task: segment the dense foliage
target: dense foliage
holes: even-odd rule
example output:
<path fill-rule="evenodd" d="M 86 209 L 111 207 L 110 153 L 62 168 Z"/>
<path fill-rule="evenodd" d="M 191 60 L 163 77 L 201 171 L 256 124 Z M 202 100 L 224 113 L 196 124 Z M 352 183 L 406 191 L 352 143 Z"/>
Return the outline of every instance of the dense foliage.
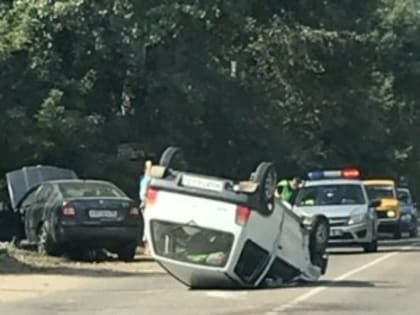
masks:
<path fill-rule="evenodd" d="M 73 168 L 82 176 L 112 179 L 134 196 L 142 158 L 156 158 L 168 144 L 182 145 L 196 169 L 227 176 L 246 176 L 259 160 L 275 160 L 281 176 L 289 176 L 316 167 L 360 166 L 365 173 L 408 177 L 413 186 L 420 183 L 420 146 L 416 137 L 420 130 L 420 67 L 419 20 L 420 0 L 323 1 L 295 0 L 236 1 L 232 0 L 145 0 L 141 1 L 127 0 L 4 0 L 0 5 L 0 174 L 27 164 L 47 163 Z"/>

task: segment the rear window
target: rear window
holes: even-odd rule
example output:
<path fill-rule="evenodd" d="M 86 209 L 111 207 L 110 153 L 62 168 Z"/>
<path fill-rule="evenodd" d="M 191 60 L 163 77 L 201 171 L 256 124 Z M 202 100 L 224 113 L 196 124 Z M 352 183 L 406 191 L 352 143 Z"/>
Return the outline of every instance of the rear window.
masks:
<path fill-rule="evenodd" d="M 368 185 L 364 187 L 366 187 L 366 191 L 368 196 L 370 200 L 376 200 L 384 198 L 395 198 L 394 187 L 390 185 Z"/>
<path fill-rule="evenodd" d="M 59 188 L 62 193 L 64 198 L 94 197 L 127 197 L 126 194 L 113 184 L 107 183 L 83 182 L 76 183 L 62 183 L 58 184 Z"/>
<path fill-rule="evenodd" d="M 350 184 L 343 185 L 328 185 L 310 186 L 300 189 L 298 194 L 296 198 L 295 205 L 300 206 L 344 205 L 358 205 L 365 204 L 366 202 L 360 185 Z"/>

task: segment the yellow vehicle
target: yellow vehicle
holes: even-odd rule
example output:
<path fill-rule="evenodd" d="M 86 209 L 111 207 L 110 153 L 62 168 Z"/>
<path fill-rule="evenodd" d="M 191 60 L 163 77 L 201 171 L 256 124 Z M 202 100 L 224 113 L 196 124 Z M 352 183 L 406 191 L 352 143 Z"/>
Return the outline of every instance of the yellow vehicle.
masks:
<path fill-rule="evenodd" d="M 397 194 L 396 184 L 394 180 L 386 179 L 372 179 L 370 180 L 364 180 L 363 183 L 365 185 L 366 191 L 370 200 L 380 200 L 381 202 L 380 206 L 376 208 L 379 224 L 378 231 L 381 232 L 392 233 L 395 240 L 396 239 L 400 239 L 402 234 L 401 219 L 401 212 L 400 205 Z"/>

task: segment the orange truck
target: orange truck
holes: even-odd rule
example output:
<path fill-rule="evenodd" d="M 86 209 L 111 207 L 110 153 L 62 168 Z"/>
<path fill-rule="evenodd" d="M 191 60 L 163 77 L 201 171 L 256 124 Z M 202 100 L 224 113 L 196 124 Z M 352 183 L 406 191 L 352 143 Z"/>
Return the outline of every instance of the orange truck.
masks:
<path fill-rule="evenodd" d="M 370 200 L 380 200 L 381 202 L 380 206 L 376 209 L 379 223 L 378 232 L 393 233 L 394 239 L 400 239 L 402 235 L 401 212 L 401 208 L 397 193 L 397 186 L 395 180 L 385 179 L 372 179 L 368 180 L 364 180 L 363 183 L 365 186 L 368 196 Z"/>

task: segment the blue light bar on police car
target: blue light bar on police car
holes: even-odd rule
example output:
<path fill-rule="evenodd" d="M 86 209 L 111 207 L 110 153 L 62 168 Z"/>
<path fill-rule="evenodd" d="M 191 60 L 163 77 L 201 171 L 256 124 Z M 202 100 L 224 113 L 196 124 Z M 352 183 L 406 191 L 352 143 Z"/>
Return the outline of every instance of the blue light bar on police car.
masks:
<path fill-rule="evenodd" d="M 360 173 L 358 169 L 344 169 L 342 170 L 331 170 L 317 171 L 313 171 L 308 173 L 308 178 L 311 180 L 323 179 L 332 178 L 359 178 L 360 174 Z"/>

